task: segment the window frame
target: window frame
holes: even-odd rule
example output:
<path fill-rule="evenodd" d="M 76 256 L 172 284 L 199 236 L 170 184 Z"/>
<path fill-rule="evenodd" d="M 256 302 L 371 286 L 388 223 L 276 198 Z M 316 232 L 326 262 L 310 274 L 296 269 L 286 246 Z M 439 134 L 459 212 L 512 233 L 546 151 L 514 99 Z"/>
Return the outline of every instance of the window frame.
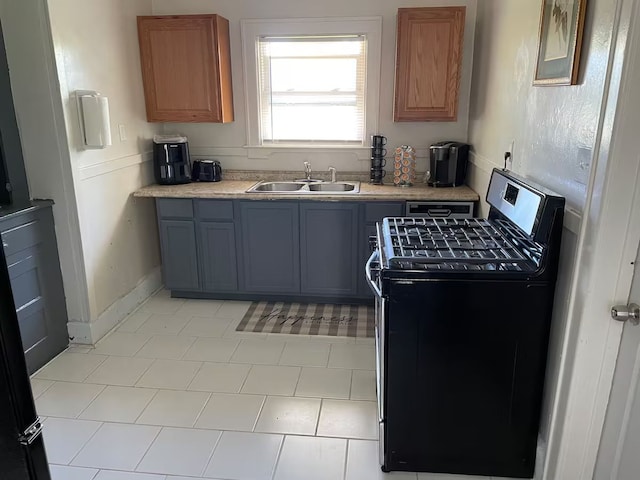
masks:
<path fill-rule="evenodd" d="M 241 29 L 245 88 L 247 147 L 273 150 L 286 149 L 341 149 L 345 150 L 367 148 L 367 138 L 378 131 L 382 33 L 382 17 L 345 17 L 341 18 L 299 18 L 293 19 L 241 20 Z M 308 35 L 312 36 L 325 35 L 355 35 L 366 35 L 366 77 L 365 118 L 362 144 L 346 145 L 342 143 L 330 144 L 326 143 L 318 144 L 314 142 L 276 143 L 263 144 L 260 129 L 260 105 L 258 51 L 258 38 L 264 36 Z"/>

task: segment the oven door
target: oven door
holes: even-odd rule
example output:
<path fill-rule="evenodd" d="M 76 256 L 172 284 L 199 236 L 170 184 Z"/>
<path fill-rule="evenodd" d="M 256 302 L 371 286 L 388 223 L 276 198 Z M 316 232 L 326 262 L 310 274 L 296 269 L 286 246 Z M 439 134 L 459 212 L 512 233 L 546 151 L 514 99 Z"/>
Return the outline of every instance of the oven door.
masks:
<path fill-rule="evenodd" d="M 384 466 L 385 462 L 385 405 L 384 401 L 385 367 L 385 300 L 382 295 L 380 282 L 378 262 L 379 255 L 377 250 L 372 253 L 367 263 L 366 270 L 366 274 L 369 286 L 375 295 L 375 330 L 376 366 L 376 387 L 378 410 L 379 432 L 379 459 L 380 465 Z"/>

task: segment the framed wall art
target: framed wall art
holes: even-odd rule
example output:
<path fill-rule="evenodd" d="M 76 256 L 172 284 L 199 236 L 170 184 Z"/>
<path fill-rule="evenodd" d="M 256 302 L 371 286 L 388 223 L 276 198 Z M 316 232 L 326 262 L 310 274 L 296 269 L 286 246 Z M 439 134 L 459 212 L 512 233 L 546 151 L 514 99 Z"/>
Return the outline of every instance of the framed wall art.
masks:
<path fill-rule="evenodd" d="M 537 61 L 533 85 L 573 85 L 577 83 L 582 38 L 587 0 L 543 0 L 540 23 Z"/>

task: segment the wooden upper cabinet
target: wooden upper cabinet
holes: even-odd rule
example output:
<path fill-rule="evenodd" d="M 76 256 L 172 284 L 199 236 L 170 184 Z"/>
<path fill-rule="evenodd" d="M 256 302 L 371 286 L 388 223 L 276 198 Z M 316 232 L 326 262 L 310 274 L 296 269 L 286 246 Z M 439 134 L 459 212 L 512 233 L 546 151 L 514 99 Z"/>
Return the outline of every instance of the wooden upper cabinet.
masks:
<path fill-rule="evenodd" d="M 463 47 L 465 16 L 465 7 L 427 7 L 423 8 L 398 8 L 394 122 L 404 121 L 412 122 L 423 121 L 456 121 Z"/>
<path fill-rule="evenodd" d="M 230 122 L 234 120 L 228 19 L 216 15 L 186 15 L 182 16 L 138 16 L 138 28 L 142 71 L 148 122 Z"/>

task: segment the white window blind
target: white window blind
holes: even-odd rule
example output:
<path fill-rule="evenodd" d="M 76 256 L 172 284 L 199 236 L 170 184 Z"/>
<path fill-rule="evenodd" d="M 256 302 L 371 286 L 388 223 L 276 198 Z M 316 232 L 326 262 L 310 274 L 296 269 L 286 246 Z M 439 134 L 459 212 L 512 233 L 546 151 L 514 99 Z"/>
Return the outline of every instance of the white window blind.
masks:
<path fill-rule="evenodd" d="M 337 144 L 353 144 L 362 145 L 364 141 L 365 123 L 367 53 L 366 37 L 362 35 L 338 35 L 334 36 L 261 36 L 257 39 L 259 107 L 260 111 L 260 133 L 262 144 L 294 144 L 298 143 Z"/>

